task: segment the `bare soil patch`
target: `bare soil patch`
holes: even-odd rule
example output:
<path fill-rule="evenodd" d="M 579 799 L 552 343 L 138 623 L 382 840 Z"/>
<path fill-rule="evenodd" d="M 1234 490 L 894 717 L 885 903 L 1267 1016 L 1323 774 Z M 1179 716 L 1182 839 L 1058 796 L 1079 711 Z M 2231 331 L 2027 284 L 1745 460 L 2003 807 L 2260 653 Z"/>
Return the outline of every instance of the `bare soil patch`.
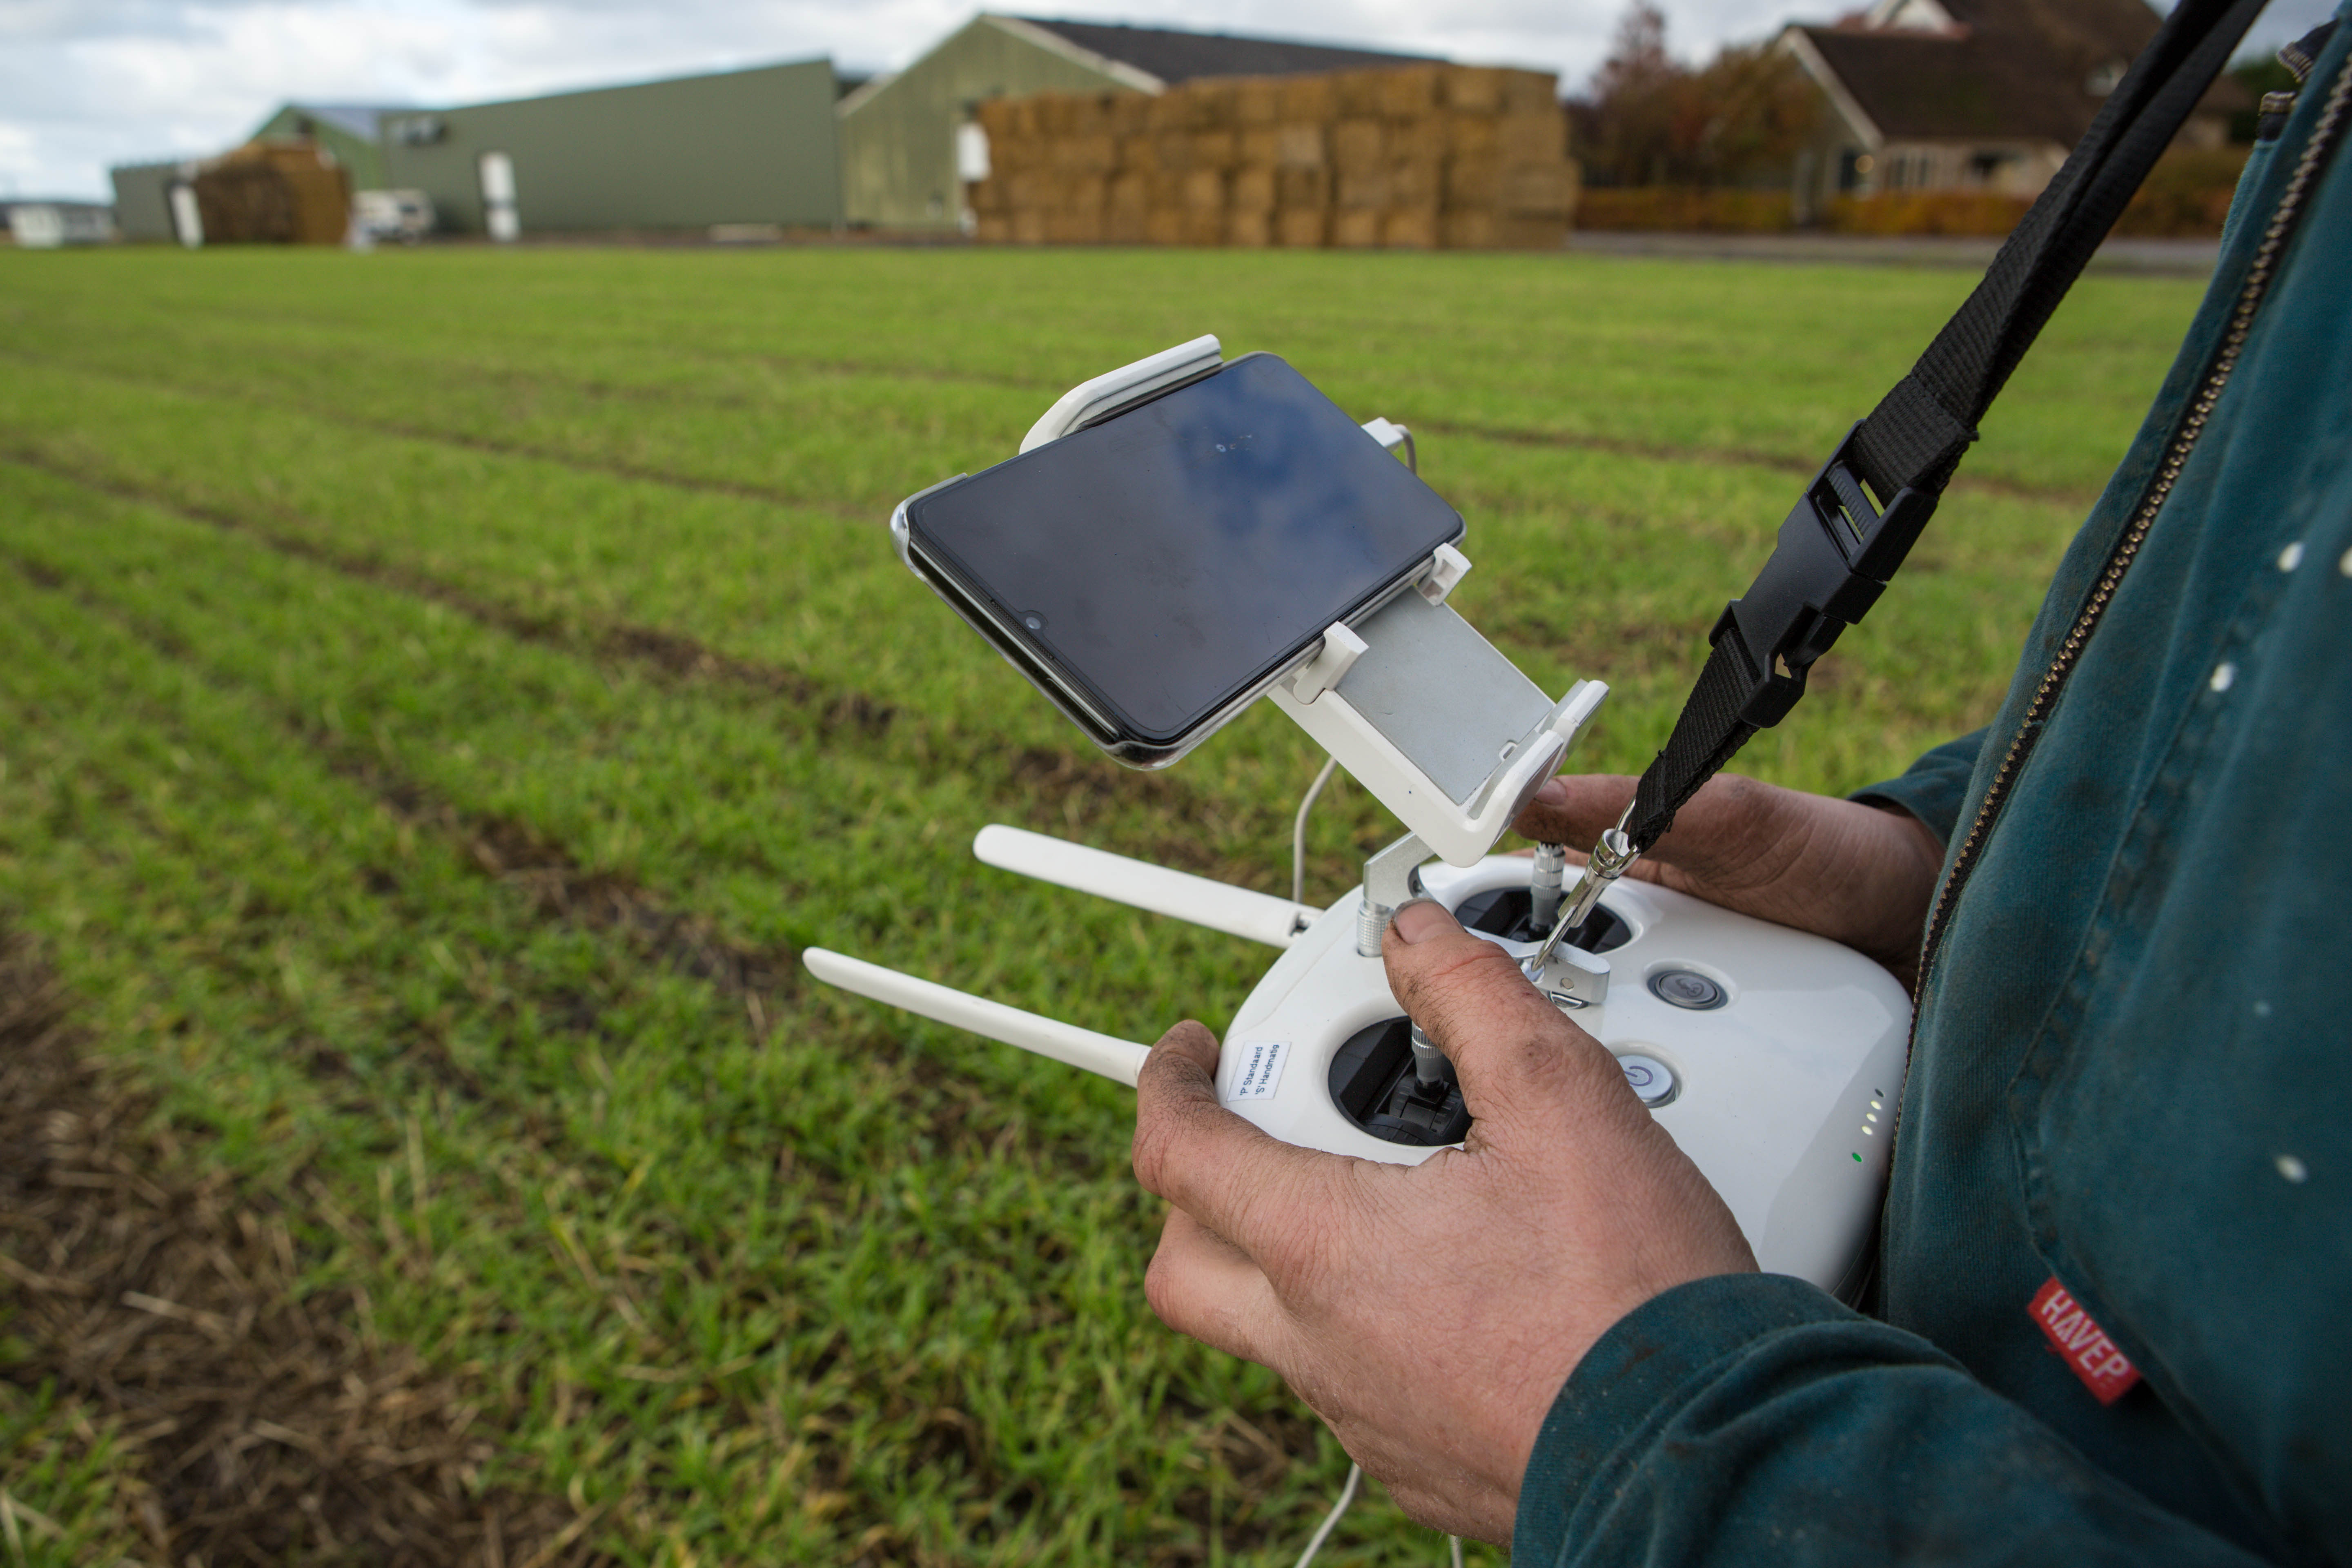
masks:
<path fill-rule="evenodd" d="M 374 1336 L 364 1294 L 339 1288 L 303 1293 L 304 1253 L 279 1206 L 203 1165 L 155 1115 L 150 1100 L 91 1068 L 58 979 L 24 938 L 0 930 L 0 1292 L 9 1331 L 34 1352 L 0 1374 L 28 1388 L 47 1381 L 118 1420 L 144 1472 L 134 1526 L 165 1563 L 274 1564 L 296 1560 L 439 1568 L 456 1564 L 583 1564 L 605 1561 L 586 1541 L 592 1521 L 561 1500 L 487 1482 L 501 1445 L 467 1383 Z"/>

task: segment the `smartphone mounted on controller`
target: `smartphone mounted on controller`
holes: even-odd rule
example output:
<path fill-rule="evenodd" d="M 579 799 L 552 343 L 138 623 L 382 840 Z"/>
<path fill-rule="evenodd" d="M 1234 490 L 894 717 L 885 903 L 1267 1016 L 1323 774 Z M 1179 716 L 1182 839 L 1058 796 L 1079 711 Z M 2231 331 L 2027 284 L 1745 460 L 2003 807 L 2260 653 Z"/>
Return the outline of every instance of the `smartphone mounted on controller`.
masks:
<path fill-rule="evenodd" d="M 1109 756 L 1140 769 L 1169 766 L 1261 697 L 1270 697 L 1450 864 L 1475 862 L 1557 767 L 1606 689 L 1583 681 L 1556 704 L 1444 604 L 1468 565 L 1463 517 L 1390 451 L 1402 430 L 1383 420 L 1361 426 L 1278 356 L 1253 353 L 1226 363 L 1215 338 L 1207 336 L 1087 383 L 1058 402 L 1010 460 L 910 496 L 894 513 L 891 531 L 905 562 Z"/>

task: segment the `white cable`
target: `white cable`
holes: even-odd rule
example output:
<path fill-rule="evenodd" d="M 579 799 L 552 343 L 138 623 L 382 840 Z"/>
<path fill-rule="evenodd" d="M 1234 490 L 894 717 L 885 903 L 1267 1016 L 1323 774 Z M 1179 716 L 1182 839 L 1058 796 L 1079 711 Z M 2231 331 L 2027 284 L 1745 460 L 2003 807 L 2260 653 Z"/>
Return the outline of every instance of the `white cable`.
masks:
<path fill-rule="evenodd" d="M 1316 801 L 1338 765 L 1336 755 L 1327 759 L 1301 802 L 1294 821 L 1292 900 L 1295 904 L 1304 904 L 1306 830 L 1309 814 Z"/>
<path fill-rule="evenodd" d="M 1360 1466 L 1352 1464 L 1346 1483 L 1337 1501 L 1312 1537 L 1298 1560 L 1296 1568 L 1308 1568 L 1312 1562 L 1352 1501 L 1361 1477 Z"/>

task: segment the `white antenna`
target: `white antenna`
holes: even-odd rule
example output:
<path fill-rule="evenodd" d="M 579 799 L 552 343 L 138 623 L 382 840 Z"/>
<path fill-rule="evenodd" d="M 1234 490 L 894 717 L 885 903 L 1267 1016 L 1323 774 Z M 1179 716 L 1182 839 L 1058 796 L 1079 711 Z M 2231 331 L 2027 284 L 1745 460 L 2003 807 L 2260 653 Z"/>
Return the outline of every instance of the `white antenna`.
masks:
<path fill-rule="evenodd" d="M 802 957 L 811 973 L 825 983 L 950 1026 L 960 1027 L 1134 1088 L 1149 1047 L 1073 1026 L 824 949 L 807 948 Z"/>
<path fill-rule="evenodd" d="M 1276 947 L 1286 947 L 1323 912 L 1300 903 L 1007 826 L 989 825 L 976 836 L 972 850 L 981 861 L 1019 874 Z"/>

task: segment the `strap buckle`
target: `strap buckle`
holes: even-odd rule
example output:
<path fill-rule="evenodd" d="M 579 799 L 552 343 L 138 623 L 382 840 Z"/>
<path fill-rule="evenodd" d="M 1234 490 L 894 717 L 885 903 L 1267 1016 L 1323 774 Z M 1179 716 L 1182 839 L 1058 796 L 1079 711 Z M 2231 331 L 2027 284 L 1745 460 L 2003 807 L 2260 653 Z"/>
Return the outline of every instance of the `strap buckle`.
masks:
<path fill-rule="evenodd" d="M 1744 596 L 1730 603 L 1709 634 L 1709 643 L 1720 647 L 1727 637 L 1745 663 L 1746 694 L 1738 716 L 1743 722 L 1760 728 L 1778 724 L 1802 694 L 1810 666 L 1871 608 L 1936 509 L 1935 492 L 1905 486 L 1881 510 L 1874 506 L 1853 464 L 1857 422 L 1808 486 L 1779 531 L 1775 550 Z"/>

